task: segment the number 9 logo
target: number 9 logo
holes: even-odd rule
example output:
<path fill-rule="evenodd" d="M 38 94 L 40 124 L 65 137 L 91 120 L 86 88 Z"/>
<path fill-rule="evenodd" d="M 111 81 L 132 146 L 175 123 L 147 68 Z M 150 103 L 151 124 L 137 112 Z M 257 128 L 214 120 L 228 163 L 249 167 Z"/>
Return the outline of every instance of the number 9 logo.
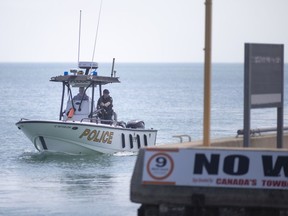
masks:
<path fill-rule="evenodd" d="M 147 171 L 150 177 L 157 180 L 162 180 L 170 176 L 174 168 L 174 164 L 173 160 L 170 155 L 169 155 L 165 153 L 158 153 L 154 155 L 148 160 L 148 162 L 146 168 Z"/>

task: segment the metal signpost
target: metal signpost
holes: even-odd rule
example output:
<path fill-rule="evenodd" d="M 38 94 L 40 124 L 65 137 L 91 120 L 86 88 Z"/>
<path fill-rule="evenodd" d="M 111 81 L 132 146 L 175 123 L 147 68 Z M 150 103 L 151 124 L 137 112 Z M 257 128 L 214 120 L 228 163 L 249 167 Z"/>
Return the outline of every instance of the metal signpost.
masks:
<path fill-rule="evenodd" d="M 284 80 L 284 45 L 276 44 L 263 44 L 245 43 L 245 53 L 244 98 L 244 147 L 250 147 L 250 108 L 266 108 L 277 107 L 277 148 L 282 148 L 283 138 L 283 102 Z"/>

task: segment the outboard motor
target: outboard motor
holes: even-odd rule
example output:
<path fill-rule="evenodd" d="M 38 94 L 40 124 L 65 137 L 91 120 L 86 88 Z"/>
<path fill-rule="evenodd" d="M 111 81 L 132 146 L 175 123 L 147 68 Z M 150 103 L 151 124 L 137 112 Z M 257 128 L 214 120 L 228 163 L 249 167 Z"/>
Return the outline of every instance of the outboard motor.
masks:
<path fill-rule="evenodd" d="M 127 128 L 132 128 L 134 129 L 138 128 L 145 129 L 145 125 L 144 121 L 140 120 L 130 120 L 132 121 L 128 121 L 126 127 Z"/>

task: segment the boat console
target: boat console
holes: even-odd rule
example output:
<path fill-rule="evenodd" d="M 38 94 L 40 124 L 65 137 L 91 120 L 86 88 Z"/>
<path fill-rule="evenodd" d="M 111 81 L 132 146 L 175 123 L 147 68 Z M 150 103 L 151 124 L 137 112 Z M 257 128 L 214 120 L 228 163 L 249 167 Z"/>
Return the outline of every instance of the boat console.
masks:
<path fill-rule="evenodd" d="M 89 115 L 91 112 L 91 101 L 90 99 L 88 100 L 83 100 L 81 103 L 81 100 L 69 100 L 67 101 L 67 105 L 64 113 L 63 114 L 63 120 L 66 121 L 82 121 L 82 119 L 87 119 Z M 69 118 L 68 115 L 69 110 L 73 108 L 74 105 L 75 111 L 73 116 Z"/>

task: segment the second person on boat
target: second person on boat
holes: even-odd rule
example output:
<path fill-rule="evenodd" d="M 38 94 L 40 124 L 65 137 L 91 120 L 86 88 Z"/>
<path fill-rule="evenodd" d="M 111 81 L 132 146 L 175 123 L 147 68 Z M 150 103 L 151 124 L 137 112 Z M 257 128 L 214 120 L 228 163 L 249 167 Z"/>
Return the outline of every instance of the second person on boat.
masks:
<path fill-rule="evenodd" d="M 113 100 L 108 89 L 104 89 L 103 91 L 103 95 L 98 99 L 97 105 L 97 109 L 101 109 L 100 118 L 104 120 L 112 120 L 113 110 Z"/>

